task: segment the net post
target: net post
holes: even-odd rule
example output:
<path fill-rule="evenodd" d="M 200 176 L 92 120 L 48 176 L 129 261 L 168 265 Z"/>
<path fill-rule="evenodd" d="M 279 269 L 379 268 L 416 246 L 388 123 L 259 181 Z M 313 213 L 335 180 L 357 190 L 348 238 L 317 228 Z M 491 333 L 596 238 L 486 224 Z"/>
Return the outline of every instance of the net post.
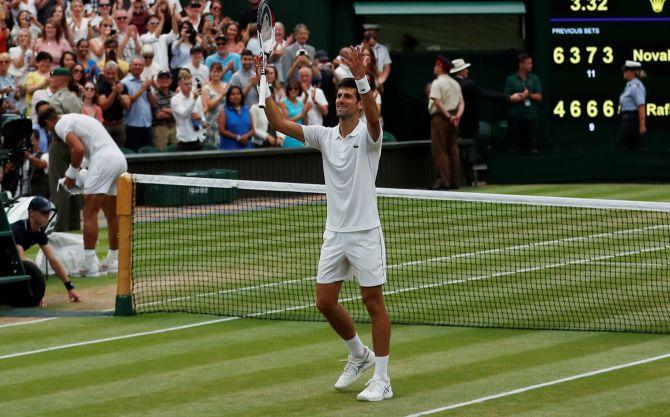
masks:
<path fill-rule="evenodd" d="M 132 220 L 132 216 L 134 196 L 134 185 L 131 173 L 123 173 L 118 181 L 117 206 L 117 212 L 119 223 L 119 247 L 118 264 L 117 293 L 115 307 L 115 315 L 120 316 L 134 315 L 132 293 L 132 277 L 131 273 L 132 267 L 131 244 Z"/>

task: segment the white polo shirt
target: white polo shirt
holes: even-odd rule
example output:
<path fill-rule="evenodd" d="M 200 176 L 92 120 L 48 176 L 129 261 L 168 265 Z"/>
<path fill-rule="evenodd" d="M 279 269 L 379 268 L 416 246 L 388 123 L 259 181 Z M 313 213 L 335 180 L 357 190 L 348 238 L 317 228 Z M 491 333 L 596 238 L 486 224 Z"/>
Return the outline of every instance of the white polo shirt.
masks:
<path fill-rule="evenodd" d="M 375 183 L 382 146 L 382 132 L 376 142 L 372 138 L 365 123 L 360 121 L 355 129 L 345 138 L 340 137 L 339 125 L 331 128 L 320 126 L 302 126 L 306 145 L 321 150 L 327 195 L 327 213 L 326 230 L 338 232 L 364 231 L 381 226 L 377 206 L 377 199 Z"/>
<path fill-rule="evenodd" d="M 85 150 L 85 157 L 93 162 L 92 156 L 99 153 L 104 149 L 108 149 L 115 152 L 125 160 L 125 158 L 112 138 L 101 123 L 95 118 L 83 114 L 73 113 L 62 115 L 55 126 L 55 132 L 60 139 L 65 142 L 68 133 L 72 132 L 80 138 Z"/>

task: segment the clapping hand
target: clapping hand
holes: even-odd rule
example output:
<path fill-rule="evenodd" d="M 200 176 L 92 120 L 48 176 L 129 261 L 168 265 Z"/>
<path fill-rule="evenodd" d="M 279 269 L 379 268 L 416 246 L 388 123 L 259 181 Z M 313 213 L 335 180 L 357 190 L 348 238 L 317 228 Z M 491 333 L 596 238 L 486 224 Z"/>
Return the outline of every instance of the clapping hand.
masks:
<path fill-rule="evenodd" d="M 350 70 L 355 79 L 359 80 L 365 77 L 370 58 L 363 55 L 363 49 L 359 46 L 353 46 L 343 50 L 341 56 L 342 61 Z"/>

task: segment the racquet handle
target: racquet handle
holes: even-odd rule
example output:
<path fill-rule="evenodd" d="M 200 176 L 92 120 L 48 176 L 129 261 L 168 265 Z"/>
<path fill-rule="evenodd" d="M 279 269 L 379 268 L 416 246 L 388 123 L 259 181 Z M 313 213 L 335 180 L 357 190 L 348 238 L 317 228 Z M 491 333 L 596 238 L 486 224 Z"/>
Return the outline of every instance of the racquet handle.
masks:
<path fill-rule="evenodd" d="M 265 108 L 266 93 L 268 89 L 266 75 L 262 74 L 260 79 L 259 90 L 259 108 Z"/>

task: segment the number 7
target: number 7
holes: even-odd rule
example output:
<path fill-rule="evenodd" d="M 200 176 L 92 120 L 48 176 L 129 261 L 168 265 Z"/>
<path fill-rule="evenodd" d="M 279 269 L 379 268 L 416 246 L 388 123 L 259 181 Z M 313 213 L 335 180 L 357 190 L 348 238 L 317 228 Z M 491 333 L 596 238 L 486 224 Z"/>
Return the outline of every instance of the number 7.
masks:
<path fill-rule="evenodd" d="M 589 64 L 593 63 L 593 59 L 598 49 L 597 47 L 593 46 L 587 46 L 586 49 L 589 55 L 588 56 L 588 62 Z"/>

